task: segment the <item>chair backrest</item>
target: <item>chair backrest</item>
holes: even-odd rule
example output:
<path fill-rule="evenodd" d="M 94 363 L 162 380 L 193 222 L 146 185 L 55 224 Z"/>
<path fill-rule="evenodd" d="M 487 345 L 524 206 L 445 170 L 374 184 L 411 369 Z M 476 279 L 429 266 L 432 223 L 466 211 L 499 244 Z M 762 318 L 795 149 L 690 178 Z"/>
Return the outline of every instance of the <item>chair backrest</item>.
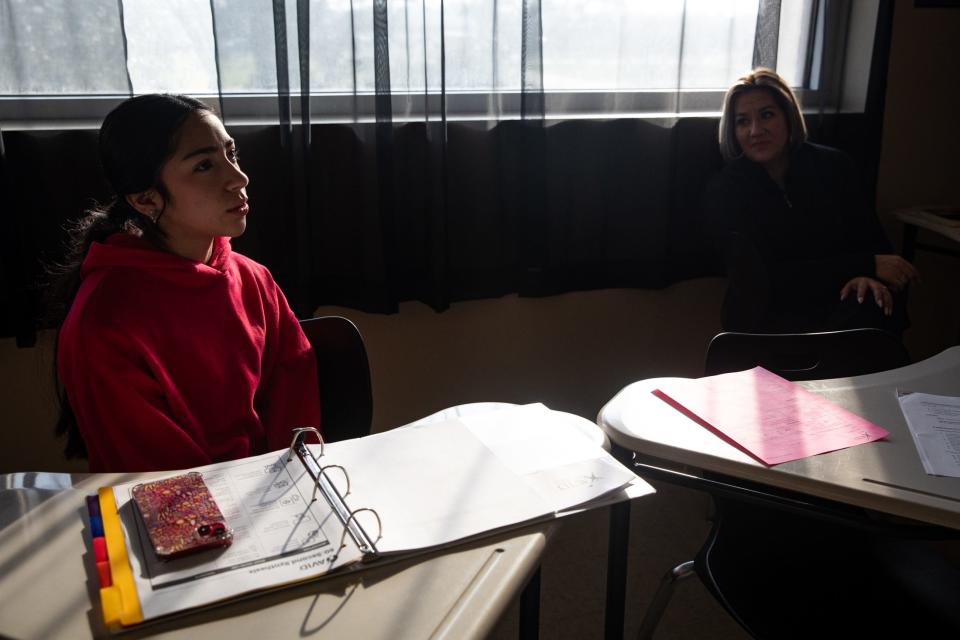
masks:
<path fill-rule="evenodd" d="M 789 380 L 796 381 L 855 376 L 897 368 L 910 364 L 909 354 L 898 337 L 874 327 L 826 332 L 794 334 L 761 334 L 730 332 L 721 333 L 714 337 L 708 348 L 705 369 L 706 376 L 748 369 L 759 365 Z"/>
<path fill-rule="evenodd" d="M 370 433 L 373 409 L 372 389 L 369 365 L 365 345 L 358 329 L 349 319 L 338 316 L 323 316 L 299 321 L 301 326 L 317 357 L 319 390 L 321 405 L 322 430 L 326 441 L 330 442 L 364 436 Z"/>

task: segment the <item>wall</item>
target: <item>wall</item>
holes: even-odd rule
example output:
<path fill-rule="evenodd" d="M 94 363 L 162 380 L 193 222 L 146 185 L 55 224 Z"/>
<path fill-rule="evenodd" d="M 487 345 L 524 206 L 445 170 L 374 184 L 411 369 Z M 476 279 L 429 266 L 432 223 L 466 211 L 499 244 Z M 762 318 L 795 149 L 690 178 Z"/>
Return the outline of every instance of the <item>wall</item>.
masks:
<path fill-rule="evenodd" d="M 364 335 L 371 361 L 375 400 L 374 430 L 384 430 L 452 405 L 479 401 L 542 402 L 555 409 L 571 412 L 593 420 L 602 405 L 627 383 L 653 375 L 697 375 L 702 372 L 704 353 L 710 338 L 718 331 L 719 308 L 723 293 L 723 279 L 707 278 L 684 282 L 662 290 L 602 290 L 533 299 L 514 296 L 455 304 L 441 315 L 418 303 L 405 303 L 397 316 L 372 315 L 338 308 L 319 308 L 318 314 L 339 314 L 352 318 Z"/>
<path fill-rule="evenodd" d="M 956 159 L 960 140 L 960 15 L 960 9 L 916 9 L 911 0 L 898 0 L 895 5 L 893 34 L 888 73 L 882 150 L 879 168 L 877 199 L 881 211 L 923 203 L 950 203 L 960 206 L 960 165 Z"/>
<path fill-rule="evenodd" d="M 957 159 L 960 140 L 960 9 L 916 9 L 911 0 L 897 0 L 895 7 L 877 195 L 878 210 L 889 219 L 889 213 L 898 208 L 927 204 L 946 204 L 960 207 L 960 163 Z M 911 329 L 904 337 L 914 359 L 927 357 L 960 340 L 960 300 L 957 295 L 957 282 L 960 277 L 960 258 L 920 251 L 915 258 L 925 281 L 910 292 Z M 923 232 L 918 239 L 922 241 L 938 241 L 934 235 Z M 901 233 L 899 225 L 893 224 L 894 235 Z"/>

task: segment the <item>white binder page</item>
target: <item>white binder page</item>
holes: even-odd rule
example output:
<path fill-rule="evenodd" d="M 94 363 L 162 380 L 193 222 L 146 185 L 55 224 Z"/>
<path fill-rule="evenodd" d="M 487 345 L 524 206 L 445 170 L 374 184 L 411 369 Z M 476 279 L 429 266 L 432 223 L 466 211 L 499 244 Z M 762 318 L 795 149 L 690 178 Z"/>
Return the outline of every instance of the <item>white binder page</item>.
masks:
<path fill-rule="evenodd" d="M 898 398 L 902 410 L 926 472 L 931 475 L 960 477 L 960 398 L 919 393 L 900 393 Z"/>
<path fill-rule="evenodd" d="M 510 468 L 550 504 L 553 510 L 558 512 L 578 506 L 632 483 L 643 488 L 630 493 L 631 497 L 653 492 L 652 487 L 637 478 L 634 473 L 622 465 L 585 433 L 584 428 L 600 429 L 575 416 L 550 410 L 541 403 L 513 407 L 495 412 L 471 415 L 461 418 L 468 428 Z"/>
<path fill-rule="evenodd" d="M 551 514 L 551 506 L 507 467 L 458 420 L 405 427 L 365 437 L 327 445 L 321 463 L 328 459 L 349 469 L 351 490 L 344 497 L 354 511 L 367 507 L 376 510 L 382 523 L 382 537 L 375 543 L 379 552 L 388 553 L 438 546 Z M 369 516 L 362 513 L 357 516 L 368 532 L 375 536 L 376 526 L 370 523 Z"/>

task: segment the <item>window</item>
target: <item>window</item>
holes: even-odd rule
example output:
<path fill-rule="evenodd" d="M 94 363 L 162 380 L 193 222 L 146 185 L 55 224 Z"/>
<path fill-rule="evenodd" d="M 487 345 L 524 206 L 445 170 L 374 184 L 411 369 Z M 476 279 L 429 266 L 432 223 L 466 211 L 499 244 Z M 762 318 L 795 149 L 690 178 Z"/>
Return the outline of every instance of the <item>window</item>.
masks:
<path fill-rule="evenodd" d="M 395 118 L 422 117 L 425 107 L 435 113 L 444 92 L 448 118 L 514 117 L 519 111 L 521 87 L 543 89 L 547 117 L 671 114 L 718 110 L 723 89 L 753 65 L 759 11 L 772 8 L 779 12 L 779 29 L 774 33 L 777 69 L 798 87 L 818 91 L 824 38 L 823 2 L 805 0 L 529 0 L 529 7 L 540 8 L 539 17 L 524 19 L 524 0 L 323 0 L 309 3 L 309 77 L 313 116 L 319 119 L 365 119 L 373 116 L 376 75 L 375 45 L 388 42 L 389 66 L 381 69 L 381 82 L 388 77 Z M 274 9 L 271 0 L 100 0 L 0 0 L 0 122 L 101 118 L 112 105 L 127 95 L 163 91 L 225 97 L 232 116 L 269 116 L 278 90 Z M 300 92 L 296 0 L 287 0 L 285 17 L 288 84 L 294 95 Z M 377 7 L 386 15 L 386 26 L 374 27 Z"/>

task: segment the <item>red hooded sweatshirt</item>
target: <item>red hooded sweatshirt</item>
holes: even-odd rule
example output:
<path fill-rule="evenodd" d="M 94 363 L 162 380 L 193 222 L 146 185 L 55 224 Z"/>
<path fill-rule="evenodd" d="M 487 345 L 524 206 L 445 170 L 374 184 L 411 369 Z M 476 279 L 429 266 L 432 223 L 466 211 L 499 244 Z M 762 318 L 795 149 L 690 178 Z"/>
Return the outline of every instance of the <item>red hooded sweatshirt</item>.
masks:
<path fill-rule="evenodd" d="M 208 265 L 156 249 L 143 239 L 116 233 L 104 243 L 93 243 L 82 265 L 82 284 L 59 334 L 58 371 L 89 452 L 90 469 L 94 472 L 181 469 L 253 455 L 289 446 L 291 427 L 320 425 L 316 361 L 312 350 L 286 300 L 266 268 L 231 250 L 228 238 L 217 238 Z"/>

